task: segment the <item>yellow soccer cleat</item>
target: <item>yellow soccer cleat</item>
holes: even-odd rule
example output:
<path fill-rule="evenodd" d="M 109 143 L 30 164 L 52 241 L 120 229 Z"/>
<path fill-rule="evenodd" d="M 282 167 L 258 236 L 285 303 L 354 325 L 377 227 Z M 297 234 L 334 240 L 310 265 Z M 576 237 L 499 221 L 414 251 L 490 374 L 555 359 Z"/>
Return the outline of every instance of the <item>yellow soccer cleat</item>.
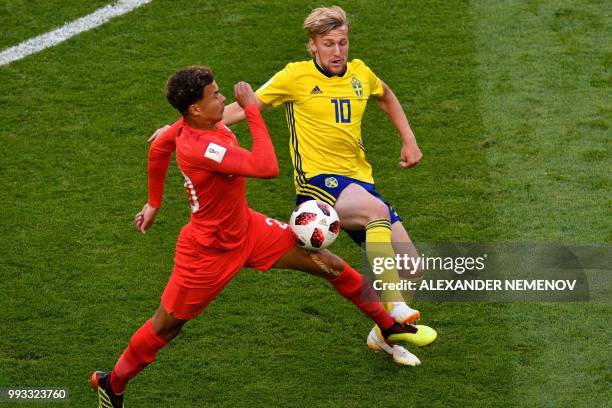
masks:
<path fill-rule="evenodd" d="M 415 333 L 403 333 L 393 334 L 388 337 L 388 340 L 396 343 L 399 342 L 404 342 L 409 343 L 415 345 L 419 347 L 424 347 L 429 345 L 433 343 L 437 338 L 437 332 L 433 328 L 423 325 L 409 325 L 417 329 Z M 379 331 L 379 329 L 376 325 L 376 330 Z"/>

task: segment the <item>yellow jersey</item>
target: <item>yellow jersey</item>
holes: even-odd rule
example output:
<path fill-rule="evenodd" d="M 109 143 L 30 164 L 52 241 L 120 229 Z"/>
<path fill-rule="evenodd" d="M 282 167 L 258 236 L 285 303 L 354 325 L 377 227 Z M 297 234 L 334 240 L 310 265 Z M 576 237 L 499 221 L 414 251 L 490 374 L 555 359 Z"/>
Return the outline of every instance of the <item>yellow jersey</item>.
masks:
<path fill-rule="evenodd" d="M 333 76 L 326 72 L 313 60 L 290 63 L 256 91 L 258 98 L 265 104 L 275 106 L 285 103 L 287 120 L 290 133 L 290 143 L 296 188 L 298 192 L 308 179 L 320 174 L 335 174 L 349 177 L 369 183 L 373 183 L 371 166 L 366 159 L 361 134 L 361 123 L 369 96 L 382 96 L 383 92 L 382 82 L 362 60 L 355 59 L 347 63 L 346 69 L 341 75 Z"/>

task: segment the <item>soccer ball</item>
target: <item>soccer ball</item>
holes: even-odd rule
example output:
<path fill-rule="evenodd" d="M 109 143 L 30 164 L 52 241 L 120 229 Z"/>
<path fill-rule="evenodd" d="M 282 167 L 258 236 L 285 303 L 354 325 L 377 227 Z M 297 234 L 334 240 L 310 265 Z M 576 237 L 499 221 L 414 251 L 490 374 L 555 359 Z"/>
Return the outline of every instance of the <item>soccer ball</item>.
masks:
<path fill-rule="evenodd" d="M 299 245 L 304 248 L 312 251 L 316 251 L 324 249 L 330 246 L 336 239 L 340 231 L 340 224 L 338 216 L 336 212 L 332 206 L 324 202 L 315 200 L 310 200 L 302 203 L 294 210 L 290 218 L 290 225 Z"/>

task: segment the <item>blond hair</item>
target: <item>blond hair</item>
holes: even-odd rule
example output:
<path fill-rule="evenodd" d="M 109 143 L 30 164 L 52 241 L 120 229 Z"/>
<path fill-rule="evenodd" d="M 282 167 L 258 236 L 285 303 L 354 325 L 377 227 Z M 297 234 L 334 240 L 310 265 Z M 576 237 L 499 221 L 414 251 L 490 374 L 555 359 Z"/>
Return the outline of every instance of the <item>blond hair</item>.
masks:
<path fill-rule="evenodd" d="M 311 12 L 306 18 L 304 22 L 303 27 L 309 36 L 310 37 L 316 35 L 328 33 L 330 31 L 341 27 L 345 25 L 349 28 L 349 22 L 344 10 L 338 6 L 333 6 L 329 7 L 320 7 L 313 10 Z"/>

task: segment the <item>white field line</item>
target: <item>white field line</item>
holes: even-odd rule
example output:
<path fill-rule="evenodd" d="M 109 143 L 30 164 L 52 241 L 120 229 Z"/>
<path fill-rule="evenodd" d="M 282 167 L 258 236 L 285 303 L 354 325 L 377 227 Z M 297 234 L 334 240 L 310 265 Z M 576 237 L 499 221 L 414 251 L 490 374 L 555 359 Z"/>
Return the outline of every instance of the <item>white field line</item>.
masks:
<path fill-rule="evenodd" d="M 25 41 L 17 45 L 0 52 L 0 66 L 6 65 L 30 55 L 56 45 L 74 36 L 99 26 L 113 18 L 127 13 L 141 6 L 151 2 L 153 0 L 118 0 L 116 3 L 103 7 L 88 15 L 68 23 L 57 29 Z"/>

